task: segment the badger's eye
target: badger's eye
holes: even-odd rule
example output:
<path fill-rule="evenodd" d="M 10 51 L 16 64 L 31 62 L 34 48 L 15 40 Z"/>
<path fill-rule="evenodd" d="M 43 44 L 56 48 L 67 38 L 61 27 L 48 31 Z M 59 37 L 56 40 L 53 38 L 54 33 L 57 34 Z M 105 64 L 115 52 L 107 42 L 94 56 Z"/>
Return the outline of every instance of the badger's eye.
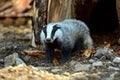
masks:
<path fill-rule="evenodd" d="M 54 36 L 56 31 L 61 28 L 57 25 L 54 25 L 53 28 L 51 37 L 53 38 L 53 36 Z"/>
<path fill-rule="evenodd" d="M 53 30 L 57 31 L 55 30 L 59 29 L 61 28 L 57 25 L 54 25 Z"/>
<path fill-rule="evenodd" d="M 57 25 L 56 24 L 53 28 L 52 34 L 53 33 L 57 32 L 55 31 L 61 28 Z"/>

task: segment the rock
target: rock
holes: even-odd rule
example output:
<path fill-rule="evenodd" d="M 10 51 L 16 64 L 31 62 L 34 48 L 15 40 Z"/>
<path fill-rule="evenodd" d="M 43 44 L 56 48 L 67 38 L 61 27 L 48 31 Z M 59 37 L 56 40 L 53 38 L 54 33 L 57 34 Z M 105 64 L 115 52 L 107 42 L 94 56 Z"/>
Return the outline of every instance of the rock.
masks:
<path fill-rule="evenodd" d="M 105 47 L 101 47 L 97 49 L 95 54 L 94 57 L 96 57 L 100 59 L 102 56 L 105 56 L 106 58 L 111 60 L 112 57 L 114 57 L 114 51 L 112 49 Z"/>
<path fill-rule="evenodd" d="M 4 63 L 4 60 L 2 59 L 0 59 L 0 63 Z"/>
<path fill-rule="evenodd" d="M 16 58 L 16 65 L 23 64 L 25 64 L 25 62 L 21 59 L 20 58 Z"/>
<path fill-rule="evenodd" d="M 82 71 L 82 72 L 72 74 L 71 77 L 72 75 L 72 79 L 69 80 L 88 80 L 88 77 L 86 75 L 87 73 Z"/>
<path fill-rule="evenodd" d="M 113 60 L 114 63 L 118 63 L 119 65 L 120 61 L 120 57 L 115 57 Z"/>
<path fill-rule="evenodd" d="M 17 57 L 18 59 L 18 53 L 14 53 L 10 55 L 5 57 L 4 62 L 6 63 L 4 65 L 5 67 L 15 65 L 16 59 Z"/>
<path fill-rule="evenodd" d="M 100 61 L 95 61 L 97 62 L 93 62 L 92 65 L 92 66 L 97 67 L 103 66 L 103 63 Z"/>
<path fill-rule="evenodd" d="M 118 72 L 115 72 L 111 74 L 109 80 L 113 80 L 114 79 L 116 74 L 118 74 Z"/>
<path fill-rule="evenodd" d="M 105 61 L 106 60 L 106 56 L 102 56 L 100 59 L 101 61 Z"/>
<path fill-rule="evenodd" d="M 34 67 L 41 70 L 50 70 L 51 67 Z"/>
<path fill-rule="evenodd" d="M 113 70 L 120 70 L 118 67 L 115 67 L 109 66 L 108 69 Z"/>
<path fill-rule="evenodd" d="M 89 62 L 92 63 L 96 61 L 94 59 L 90 59 Z"/>
<path fill-rule="evenodd" d="M 69 63 L 71 67 L 78 63 L 80 63 L 74 60 L 71 61 Z"/>
<path fill-rule="evenodd" d="M 24 57 L 22 59 L 27 62 L 31 59 L 31 56 L 27 55 L 24 55 Z"/>
<path fill-rule="evenodd" d="M 56 73 L 64 71 L 63 70 L 59 68 L 55 68 L 51 70 L 52 73 Z"/>
<path fill-rule="evenodd" d="M 106 61 L 104 65 L 107 67 L 114 65 L 114 63 L 110 61 Z"/>
<path fill-rule="evenodd" d="M 116 73 L 114 77 L 116 80 L 120 80 L 120 71 Z"/>
<path fill-rule="evenodd" d="M 81 64 L 79 63 L 74 66 L 74 71 L 88 71 L 91 67 L 91 65 L 89 64 Z"/>

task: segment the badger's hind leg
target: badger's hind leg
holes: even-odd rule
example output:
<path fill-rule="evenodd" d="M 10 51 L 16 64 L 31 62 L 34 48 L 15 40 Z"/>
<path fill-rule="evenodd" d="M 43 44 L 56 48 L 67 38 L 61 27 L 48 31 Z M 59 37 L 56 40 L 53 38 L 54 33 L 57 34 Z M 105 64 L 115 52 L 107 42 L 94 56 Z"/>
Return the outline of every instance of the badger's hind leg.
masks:
<path fill-rule="evenodd" d="M 85 47 L 83 43 L 83 41 L 77 41 L 75 44 L 73 49 L 72 52 L 73 53 L 78 54 L 76 55 L 80 57 L 80 51 L 85 49 Z"/>
<path fill-rule="evenodd" d="M 79 51 L 84 49 L 84 46 L 83 41 L 77 41 L 75 44 L 73 49 L 72 52 L 79 52 Z"/>
<path fill-rule="evenodd" d="M 60 63 L 64 63 L 70 59 L 71 53 L 71 49 L 65 49 L 63 50 L 62 51 L 62 55 L 60 61 Z"/>
<path fill-rule="evenodd" d="M 83 42 L 86 50 L 87 49 L 93 49 L 94 48 L 93 43 L 93 41 L 90 35 L 88 34 L 87 33 L 84 37 Z"/>

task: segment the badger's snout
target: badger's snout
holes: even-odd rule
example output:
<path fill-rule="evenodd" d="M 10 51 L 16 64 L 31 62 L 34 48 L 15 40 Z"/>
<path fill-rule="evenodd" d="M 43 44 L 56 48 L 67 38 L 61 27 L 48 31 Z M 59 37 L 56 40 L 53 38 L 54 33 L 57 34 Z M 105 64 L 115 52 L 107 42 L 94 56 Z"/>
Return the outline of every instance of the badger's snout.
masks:
<path fill-rule="evenodd" d="M 50 38 L 46 38 L 45 41 L 47 43 L 52 43 L 52 39 Z"/>

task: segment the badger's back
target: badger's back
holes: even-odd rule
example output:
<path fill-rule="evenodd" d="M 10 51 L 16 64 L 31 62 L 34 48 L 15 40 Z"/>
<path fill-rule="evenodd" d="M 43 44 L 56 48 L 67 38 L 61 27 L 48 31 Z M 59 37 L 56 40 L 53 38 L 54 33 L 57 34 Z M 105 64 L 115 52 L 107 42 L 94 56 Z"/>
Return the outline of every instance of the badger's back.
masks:
<path fill-rule="evenodd" d="M 79 32 L 83 32 L 83 31 L 89 31 L 88 27 L 87 26 L 83 21 L 77 20 L 76 19 L 67 19 L 62 22 L 63 24 L 66 24 L 67 26 L 65 26 L 69 28 L 69 27 L 72 28 L 73 30 L 78 30 Z M 74 28 L 74 29 L 73 28 Z"/>
<path fill-rule="evenodd" d="M 72 40 L 76 40 L 84 36 L 84 34 L 89 34 L 89 30 L 87 26 L 84 22 L 74 19 L 69 19 L 65 20 L 59 23 L 61 27 L 61 29 L 64 33 L 65 36 L 68 37 L 72 38 Z"/>

